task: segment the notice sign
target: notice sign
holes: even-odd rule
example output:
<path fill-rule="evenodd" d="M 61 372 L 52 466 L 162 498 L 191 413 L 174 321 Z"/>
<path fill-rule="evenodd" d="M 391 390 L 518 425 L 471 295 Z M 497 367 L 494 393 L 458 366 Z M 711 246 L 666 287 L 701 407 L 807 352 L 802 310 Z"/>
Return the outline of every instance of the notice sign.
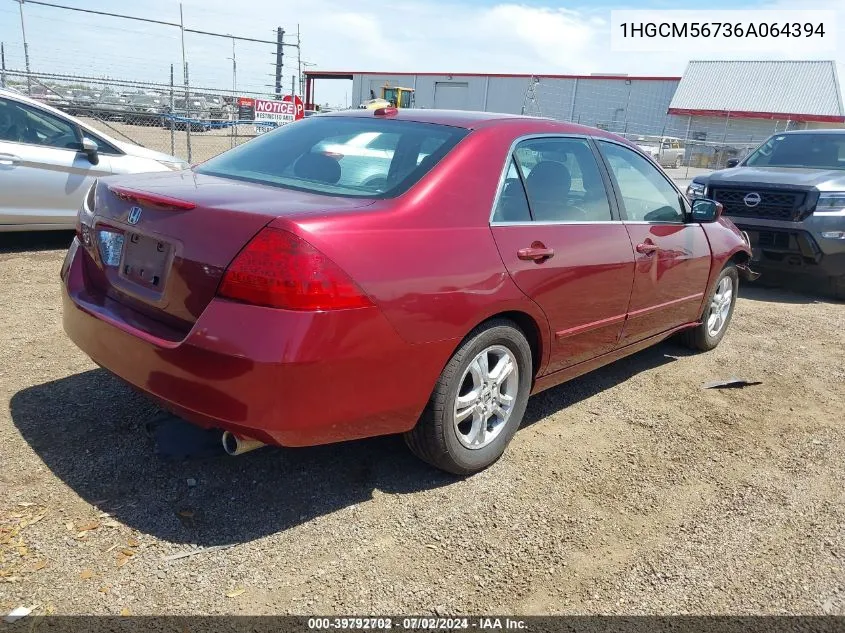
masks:
<path fill-rule="evenodd" d="M 301 99 L 297 96 L 286 95 L 282 100 L 272 100 L 254 99 L 255 119 L 256 122 L 272 122 L 278 125 L 295 121 L 304 118 L 304 105 Z"/>

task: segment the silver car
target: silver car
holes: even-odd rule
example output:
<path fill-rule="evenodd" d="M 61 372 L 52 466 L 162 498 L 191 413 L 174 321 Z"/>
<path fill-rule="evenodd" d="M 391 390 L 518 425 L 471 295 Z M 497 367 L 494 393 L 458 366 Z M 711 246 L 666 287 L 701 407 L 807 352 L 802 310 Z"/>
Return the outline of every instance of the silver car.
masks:
<path fill-rule="evenodd" d="M 14 231 L 70 229 L 74 227 L 77 212 L 94 179 L 107 175 L 184 169 L 189 166 L 186 162 L 172 156 L 113 139 L 70 115 L 13 91 L 0 89 L 0 232 Z"/>

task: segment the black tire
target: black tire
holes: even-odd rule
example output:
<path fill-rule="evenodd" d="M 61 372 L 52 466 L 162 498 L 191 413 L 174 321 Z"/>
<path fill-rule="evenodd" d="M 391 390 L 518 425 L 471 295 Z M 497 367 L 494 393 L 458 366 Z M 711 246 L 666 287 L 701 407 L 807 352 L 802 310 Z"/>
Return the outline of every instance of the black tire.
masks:
<path fill-rule="evenodd" d="M 737 268 L 730 262 L 723 269 L 717 278 L 710 293 L 708 294 L 703 312 L 701 316 L 701 323 L 696 327 L 682 333 L 682 340 L 688 347 L 702 351 L 709 351 L 717 347 L 724 336 L 730 324 L 734 310 L 739 287 L 739 277 Z M 732 281 L 732 294 L 728 314 L 716 335 L 711 334 L 708 327 L 708 320 L 711 315 L 713 299 L 724 277 L 729 277 Z"/>
<path fill-rule="evenodd" d="M 830 277 L 830 290 L 833 297 L 838 300 L 845 301 L 845 275 Z"/>
<path fill-rule="evenodd" d="M 405 442 L 413 453 L 424 461 L 444 471 L 458 475 L 468 475 L 484 470 L 499 459 L 521 423 L 525 412 L 533 377 L 532 351 L 524 333 L 512 322 L 505 319 L 493 319 L 472 331 L 453 355 L 442 372 L 423 414 L 415 427 L 404 435 Z M 492 346 L 503 346 L 513 354 L 518 371 L 517 382 L 518 386 L 512 411 L 496 437 L 484 447 L 475 449 L 467 448 L 459 441 L 454 422 L 454 403 L 461 387 L 461 380 L 469 366 L 480 353 Z"/>

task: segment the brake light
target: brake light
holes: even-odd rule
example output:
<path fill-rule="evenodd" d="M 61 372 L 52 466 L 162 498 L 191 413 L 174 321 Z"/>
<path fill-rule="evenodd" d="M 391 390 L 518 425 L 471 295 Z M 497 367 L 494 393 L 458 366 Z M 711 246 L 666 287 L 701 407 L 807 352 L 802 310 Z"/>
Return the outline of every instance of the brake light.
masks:
<path fill-rule="evenodd" d="M 108 187 L 111 192 L 120 199 L 133 201 L 139 203 L 145 203 L 167 208 L 183 210 L 193 210 L 197 205 L 192 202 L 164 195 L 132 189 L 127 187 L 113 185 Z"/>
<path fill-rule="evenodd" d="M 287 231 L 273 228 L 265 228 L 249 242 L 228 267 L 218 290 L 219 296 L 251 304 L 291 310 L 325 310 L 357 308 L 371 306 L 372 302 L 350 277 L 333 262 L 306 241 Z"/>
<path fill-rule="evenodd" d="M 97 184 L 96 180 L 89 190 L 77 214 L 75 229 L 77 236 L 84 246 L 90 248 L 93 244 L 92 232 L 93 230 L 93 222 L 95 203 L 95 191 Z"/>

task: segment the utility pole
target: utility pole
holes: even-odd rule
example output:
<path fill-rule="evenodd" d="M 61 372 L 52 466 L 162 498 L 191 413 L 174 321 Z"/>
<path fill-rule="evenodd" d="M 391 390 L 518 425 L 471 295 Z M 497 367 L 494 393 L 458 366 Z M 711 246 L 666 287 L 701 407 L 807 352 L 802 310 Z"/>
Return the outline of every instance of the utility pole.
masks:
<path fill-rule="evenodd" d="M 175 155 L 175 123 L 174 92 L 174 66 L 171 62 L 170 67 L 170 82 L 169 101 L 170 127 L 171 155 Z"/>
<path fill-rule="evenodd" d="M 236 84 L 236 55 L 235 44 L 235 40 L 233 37 L 232 42 L 232 47 L 233 53 L 232 57 L 233 65 L 233 78 L 232 91 L 233 97 L 235 96 L 237 91 Z"/>
<path fill-rule="evenodd" d="M 275 72 L 275 89 L 276 99 L 281 99 L 282 84 L 283 50 L 284 45 L 283 41 L 284 37 L 284 29 L 278 26 L 277 31 L 276 67 Z"/>
<path fill-rule="evenodd" d="M 302 71 L 301 50 L 300 27 L 297 23 L 297 72 L 299 91 L 299 95 L 302 96 Z"/>
<path fill-rule="evenodd" d="M 25 65 L 27 76 L 27 94 L 31 95 L 31 73 L 30 62 L 27 39 L 26 36 L 24 16 L 23 8 L 24 0 L 18 0 L 22 35 L 25 60 Z"/>
<path fill-rule="evenodd" d="M 291 94 L 292 98 L 296 93 L 295 91 L 296 85 L 296 77 L 295 75 L 291 75 Z"/>
<path fill-rule="evenodd" d="M 5 88 L 6 86 L 6 76 L 5 72 L 6 68 L 5 63 L 5 57 L 4 44 L 0 41 L 0 87 Z"/>

